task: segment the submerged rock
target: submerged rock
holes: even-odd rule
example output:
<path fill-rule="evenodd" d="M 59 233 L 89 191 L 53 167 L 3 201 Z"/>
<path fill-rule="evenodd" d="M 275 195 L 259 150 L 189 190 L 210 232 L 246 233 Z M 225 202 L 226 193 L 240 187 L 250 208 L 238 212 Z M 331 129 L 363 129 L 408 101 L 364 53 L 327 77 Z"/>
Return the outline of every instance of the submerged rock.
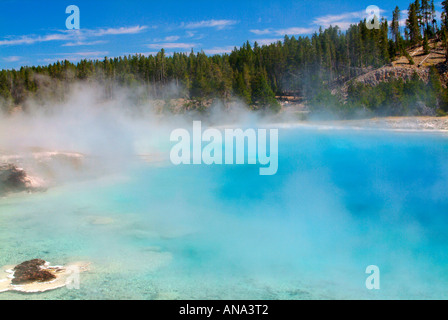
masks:
<path fill-rule="evenodd" d="M 13 164 L 0 164 L 0 195 L 5 193 L 18 192 L 29 191 L 27 192 L 46 191 L 43 181 L 38 178 L 28 175 L 26 171 L 21 168 L 19 168 Z"/>
<path fill-rule="evenodd" d="M 110 225 L 116 222 L 115 221 L 113 218 L 98 216 L 92 216 L 88 217 L 89 224 L 94 225 Z"/>
<path fill-rule="evenodd" d="M 56 276 L 45 268 L 46 261 L 38 259 L 28 261 L 24 262 L 18 265 L 14 268 L 14 277 L 11 282 L 13 285 L 22 284 L 33 282 L 47 282 L 56 279 Z"/>

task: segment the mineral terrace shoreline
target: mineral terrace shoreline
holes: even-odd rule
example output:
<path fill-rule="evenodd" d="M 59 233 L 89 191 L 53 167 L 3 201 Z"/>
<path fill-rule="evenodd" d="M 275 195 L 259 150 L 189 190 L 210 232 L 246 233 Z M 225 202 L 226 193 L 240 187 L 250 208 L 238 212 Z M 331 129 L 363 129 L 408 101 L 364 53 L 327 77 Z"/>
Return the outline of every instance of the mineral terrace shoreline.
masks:
<path fill-rule="evenodd" d="M 349 126 L 373 129 L 390 129 L 395 130 L 430 131 L 435 131 L 448 132 L 448 117 L 396 117 L 376 118 L 361 120 L 349 120 L 333 121 L 329 123 L 338 124 Z"/>
<path fill-rule="evenodd" d="M 272 123 L 267 126 L 274 128 L 276 127 L 281 128 L 304 127 L 319 129 L 336 130 L 352 129 L 361 130 L 401 131 L 404 132 L 423 132 L 444 133 L 448 133 L 448 117 L 426 117 L 391 117 L 349 120 L 308 120 L 293 122 L 284 122 Z"/>

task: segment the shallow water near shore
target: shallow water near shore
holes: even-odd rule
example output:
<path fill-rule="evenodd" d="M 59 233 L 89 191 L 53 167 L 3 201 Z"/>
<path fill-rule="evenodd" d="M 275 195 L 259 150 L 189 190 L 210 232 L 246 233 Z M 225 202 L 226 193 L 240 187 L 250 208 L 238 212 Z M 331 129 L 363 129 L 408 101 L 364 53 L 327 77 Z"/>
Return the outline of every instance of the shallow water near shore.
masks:
<path fill-rule="evenodd" d="M 279 170 L 276 176 L 259 176 L 259 166 L 190 166 L 154 165 L 138 162 L 114 176 L 59 186 L 41 194 L 15 195 L 0 200 L 0 266 L 16 264 L 35 257 L 60 265 L 75 261 L 92 261 L 91 271 L 81 275 L 80 290 L 60 289 L 39 294 L 1 293 L 0 299 L 388 299 L 446 299 L 448 253 L 448 136 L 443 134 L 385 132 L 354 130 L 324 130 L 291 128 L 279 130 Z M 373 292 L 365 289 L 366 269 L 370 265 L 377 265 L 381 271 L 381 289 Z"/>

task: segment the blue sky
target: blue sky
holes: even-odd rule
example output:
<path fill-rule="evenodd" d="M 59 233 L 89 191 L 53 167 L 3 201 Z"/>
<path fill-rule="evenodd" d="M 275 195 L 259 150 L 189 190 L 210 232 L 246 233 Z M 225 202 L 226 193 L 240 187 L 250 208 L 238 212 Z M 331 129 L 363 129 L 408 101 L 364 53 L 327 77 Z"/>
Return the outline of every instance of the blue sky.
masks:
<path fill-rule="evenodd" d="M 192 0 L 188 1 L 168 0 L 161 1 L 145 0 L 108 1 L 100 0 L 64 0 L 42 1 L 28 0 L 24 1 L 0 0 L 0 69 L 18 68 L 24 65 L 43 65 L 66 59 L 75 62 L 85 58 L 92 59 L 99 59 L 137 53 L 152 54 L 163 48 L 168 52 L 189 52 L 192 48 L 196 51 L 204 50 L 206 54 L 217 54 L 231 51 L 234 46 L 241 46 L 246 40 L 257 41 L 261 44 L 266 44 L 283 38 L 284 34 L 295 35 L 307 35 L 319 29 L 319 26 L 340 25 L 344 30 L 350 23 L 354 23 L 366 16 L 365 9 L 370 5 L 377 5 L 382 11 L 383 16 L 390 20 L 392 11 L 397 4 L 402 10 L 406 10 L 411 0 L 383 1 L 385 0 L 363 1 L 344 0 L 340 1 L 303 1 L 279 0 L 275 1 L 233 0 Z M 65 10 L 68 5 L 77 5 L 80 10 L 80 30 L 67 30 L 65 24 L 67 17 Z M 436 9 L 440 10 L 440 1 L 436 1 Z"/>

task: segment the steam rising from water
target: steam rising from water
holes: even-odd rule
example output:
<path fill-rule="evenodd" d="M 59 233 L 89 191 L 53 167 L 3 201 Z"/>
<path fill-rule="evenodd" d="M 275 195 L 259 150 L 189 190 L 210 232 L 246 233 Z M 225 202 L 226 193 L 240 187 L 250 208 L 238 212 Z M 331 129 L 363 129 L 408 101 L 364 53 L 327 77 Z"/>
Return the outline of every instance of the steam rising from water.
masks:
<path fill-rule="evenodd" d="M 281 129 L 279 137 L 279 173 L 273 177 L 259 176 L 258 167 L 246 166 L 212 167 L 198 166 L 174 167 L 166 161 L 170 148 L 169 138 L 172 128 L 189 128 L 198 115 L 160 116 L 152 105 L 131 104 L 127 91 L 117 91 L 115 100 L 104 102 L 98 87 L 75 86 L 67 102 L 51 106 L 43 113 L 30 102 L 30 113 L 1 119 L 0 149 L 5 154 L 15 153 L 28 157 L 39 149 L 77 152 L 86 156 L 81 169 L 57 164 L 56 174 L 65 184 L 56 186 L 43 194 L 19 195 L 0 200 L 0 265 L 12 264 L 38 257 L 60 264 L 76 260 L 94 261 L 94 272 L 83 277 L 80 291 L 61 290 L 42 294 L 42 298 L 163 298 L 292 299 L 315 298 L 443 298 L 448 280 L 444 272 L 448 262 L 448 238 L 446 234 L 448 205 L 448 142 L 445 136 L 350 130 L 320 130 L 310 127 Z M 261 126 L 271 121 L 235 107 L 231 111 L 215 108 L 207 119 L 213 125 Z M 365 288 L 365 267 L 377 264 L 382 272 L 382 290 L 372 293 Z M 153 163 L 137 160 L 137 155 L 146 155 Z M 0 297 L 18 298 L 13 292 Z M 89 180 L 81 179 L 88 171 Z"/>
<path fill-rule="evenodd" d="M 103 86 L 94 83 L 86 84 L 78 83 L 69 88 L 64 102 L 56 103 L 50 99 L 43 101 L 30 99 L 24 103 L 25 112 L 17 112 L 10 116 L 3 115 L 0 119 L 0 126 L 2 130 L 0 137 L 0 152 L 4 155 L 16 154 L 29 156 L 30 152 L 38 150 L 76 152 L 95 158 L 100 158 L 104 166 L 121 166 L 130 161 L 135 156 L 158 152 L 157 148 L 166 148 L 169 141 L 169 132 L 175 128 L 190 128 L 193 119 L 205 118 L 203 115 L 193 112 L 186 115 L 162 115 L 154 100 L 136 102 L 135 95 L 139 95 L 139 88 L 132 90 L 116 87 L 112 98 L 105 99 L 104 95 L 106 90 Z M 215 125 L 230 124 L 252 124 L 258 122 L 259 117 L 248 111 L 246 107 L 238 103 L 233 103 L 229 109 L 225 109 L 222 104 L 216 102 L 206 116 L 208 122 Z"/>

